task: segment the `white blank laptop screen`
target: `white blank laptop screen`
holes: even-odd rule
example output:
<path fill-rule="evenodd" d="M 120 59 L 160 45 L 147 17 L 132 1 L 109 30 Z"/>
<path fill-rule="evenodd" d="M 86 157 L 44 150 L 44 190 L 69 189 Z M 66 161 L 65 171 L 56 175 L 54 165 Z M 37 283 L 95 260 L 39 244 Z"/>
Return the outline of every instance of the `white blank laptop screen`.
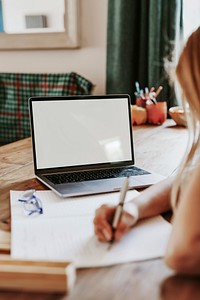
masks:
<path fill-rule="evenodd" d="M 33 115 L 33 122 L 35 141 L 36 161 L 37 169 L 74 166 L 83 165 L 127 161 L 132 160 L 130 131 L 127 98 L 117 99 L 112 99 L 103 99 L 57 100 L 33 101 L 32 105 Z"/>

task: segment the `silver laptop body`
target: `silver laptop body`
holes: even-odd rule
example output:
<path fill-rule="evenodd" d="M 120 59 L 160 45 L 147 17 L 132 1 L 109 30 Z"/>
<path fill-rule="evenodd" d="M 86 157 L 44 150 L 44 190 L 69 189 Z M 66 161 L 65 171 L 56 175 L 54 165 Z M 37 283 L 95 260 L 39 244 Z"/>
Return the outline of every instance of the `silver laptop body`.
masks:
<path fill-rule="evenodd" d="M 129 184 L 129 188 L 142 188 L 156 183 L 164 178 L 163 176 L 151 173 L 136 167 L 134 164 L 134 154 L 132 130 L 130 104 L 130 95 L 121 95 L 87 96 L 51 97 L 33 97 L 29 99 L 29 105 L 31 125 L 32 140 L 34 164 L 34 169 L 36 177 L 47 186 L 59 195 L 63 197 L 68 197 L 117 191 L 121 188 L 125 176 L 130 176 Z"/>

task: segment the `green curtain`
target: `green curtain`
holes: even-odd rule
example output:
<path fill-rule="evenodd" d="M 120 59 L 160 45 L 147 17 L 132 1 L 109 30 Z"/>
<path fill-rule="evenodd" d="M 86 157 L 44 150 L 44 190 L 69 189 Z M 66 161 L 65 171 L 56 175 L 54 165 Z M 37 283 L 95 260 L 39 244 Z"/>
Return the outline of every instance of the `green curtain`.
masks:
<path fill-rule="evenodd" d="M 172 61 L 175 42 L 179 36 L 182 16 L 181 12 L 182 4 L 182 0 L 109 0 L 108 5 L 108 19 L 107 42 L 107 75 L 106 90 L 108 94 L 113 93 L 127 93 L 131 95 L 133 104 L 134 102 L 135 81 L 139 81 L 141 88 L 162 85 L 164 88 L 157 101 L 166 100 L 168 103 L 168 107 L 175 105 L 176 103 L 173 86 L 169 85 L 169 80 L 164 65 L 164 60 Z"/>

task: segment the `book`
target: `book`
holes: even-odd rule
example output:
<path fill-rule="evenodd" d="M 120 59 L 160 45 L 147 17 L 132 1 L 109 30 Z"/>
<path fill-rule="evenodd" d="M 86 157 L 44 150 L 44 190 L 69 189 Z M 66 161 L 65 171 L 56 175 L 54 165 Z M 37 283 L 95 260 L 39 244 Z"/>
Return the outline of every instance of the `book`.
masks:
<path fill-rule="evenodd" d="M 1 229 L 0 230 L 0 254 L 6 254 L 4 253 L 9 254 L 10 252 L 10 243 L 11 233 L 9 231 L 5 231 Z"/>
<path fill-rule="evenodd" d="M 43 261 L 15 260 L 4 257 L 0 256 L 0 289 L 12 291 L 25 291 L 29 292 L 62 293 L 67 293 L 72 289 L 75 282 L 76 277 L 76 273 L 74 265 L 70 262 L 52 261 Z"/>

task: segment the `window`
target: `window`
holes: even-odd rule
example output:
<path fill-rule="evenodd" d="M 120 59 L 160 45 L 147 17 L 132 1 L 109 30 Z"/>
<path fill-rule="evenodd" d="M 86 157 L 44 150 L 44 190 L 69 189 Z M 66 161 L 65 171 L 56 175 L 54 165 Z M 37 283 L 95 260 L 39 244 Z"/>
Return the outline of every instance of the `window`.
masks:
<path fill-rule="evenodd" d="M 186 41 L 190 34 L 196 29 L 200 26 L 200 1 L 198 0 L 183 0 L 183 35 L 184 41 Z"/>

